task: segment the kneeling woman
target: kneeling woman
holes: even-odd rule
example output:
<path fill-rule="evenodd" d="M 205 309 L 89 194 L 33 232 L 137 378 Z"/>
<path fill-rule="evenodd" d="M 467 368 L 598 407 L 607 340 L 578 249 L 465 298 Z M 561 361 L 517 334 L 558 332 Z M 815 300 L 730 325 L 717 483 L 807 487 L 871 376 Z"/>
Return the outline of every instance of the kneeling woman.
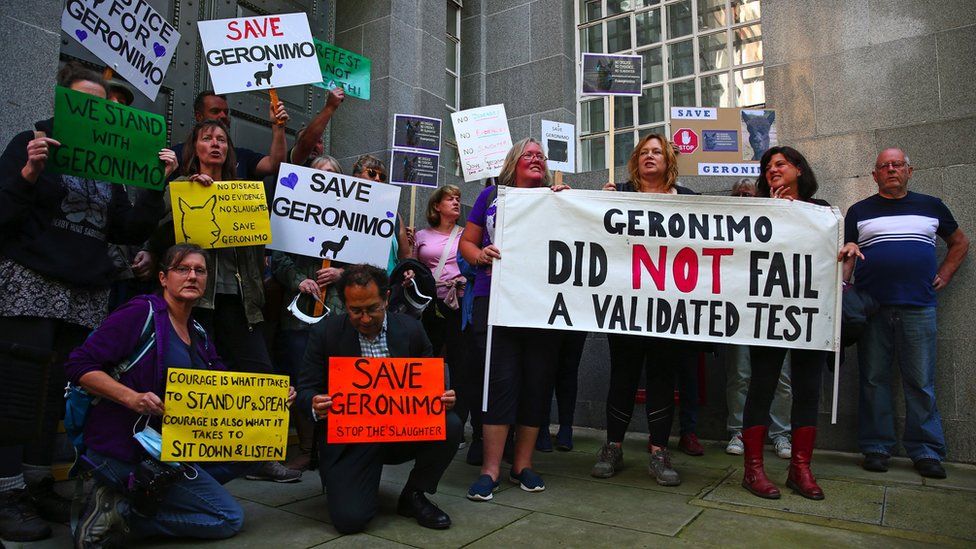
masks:
<path fill-rule="evenodd" d="M 67 378 L 101 399 L 89 411 L 84 432 L 87 460 L 96 467 L 96 484 L 75 533 L 76 547 L 119 545 L 122 541 L 151 536 L 189 537 L 217 539 L 234 536 L 243 525 L 243 509 L 221 485 L 247 471 L 249 464 L 210 464 L 188 466 L 158 497 L 160 501 L 155 512 L 148 516 L 140 511 L 127 496 L 130 480 L 142 461 L 152 458 L 144 448 L 150 442 L 150 428 L 140 432 L 140 442 L 133 435 L 142 424 L 160 432 L 167 369 L 171 367 L 211 370 L 225 370 L 208 335 L 190 316 L 193 307 L 203 294 L 209 272 L 205 256 L 197 245 L 182 244 L 171 247 L 166 253 L 158 276 L 162 288 L 161 295 L 138 296 L 111 314 L 83 345 L 72 352 L 65 366 Z M 142 356 L 133 357 L 134 350 L 145 345 L 147 332 L 154 334 L 154 342 Z M 134 357 L 135 363 L 116 379 L 112 374 L 119 364 Z M 155 446 L 162 444 L 156 437 Z"/>

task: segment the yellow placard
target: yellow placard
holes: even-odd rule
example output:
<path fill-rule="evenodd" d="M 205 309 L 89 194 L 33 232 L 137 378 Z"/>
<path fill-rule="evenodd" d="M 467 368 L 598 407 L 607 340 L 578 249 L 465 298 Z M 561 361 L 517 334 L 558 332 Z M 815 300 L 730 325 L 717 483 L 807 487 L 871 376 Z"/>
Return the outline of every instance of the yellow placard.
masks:
<path fill-rule="evenodd" d="M 162 461 L 198 462 L 213 461 L 263 461 L 284 459 L 287 446 L 288 412 L 287 401 L 289 382 L 288 376 L 173 368 L 168 368 L 166 376 L 166 386 L 162 432 Z"/>
<path fill-rule="evenodd" d="M 197 244 L 203 248 L 216 248 L 255 245 L 267 245 L 271 243 L 270 221 L 264 186 L 261 181 L 222 181 L 206 186 L 186 181 L 177 181 L 169 184 L 176 242 Z"/>

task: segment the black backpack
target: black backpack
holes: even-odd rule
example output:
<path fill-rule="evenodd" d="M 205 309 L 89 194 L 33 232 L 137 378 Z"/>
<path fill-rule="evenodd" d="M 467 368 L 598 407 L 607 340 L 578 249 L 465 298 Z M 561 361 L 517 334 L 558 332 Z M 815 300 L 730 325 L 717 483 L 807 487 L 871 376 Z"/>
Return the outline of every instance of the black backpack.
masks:
<path fill-rule="evenodd" d="M 388 306 L 388 311 L 406 314 L 417 319 L 421 318 L 425 309 L 433 300 L 436 295 L 436 282 L 430 269 L 418 260 L 412 258 L 408 258 L 400 261 L 390 276 L 391 294 Z M 416 288 L 412 285 L 403 287 L 404 273 L 409 270 L 413 271 Z"/>

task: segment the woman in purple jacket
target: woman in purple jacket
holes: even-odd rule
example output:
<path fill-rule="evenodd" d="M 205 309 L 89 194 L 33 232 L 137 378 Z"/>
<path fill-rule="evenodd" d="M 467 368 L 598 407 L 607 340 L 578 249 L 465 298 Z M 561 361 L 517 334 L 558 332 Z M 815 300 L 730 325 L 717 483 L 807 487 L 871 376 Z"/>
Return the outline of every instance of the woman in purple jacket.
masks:
<path fill-rule="evenodd" d="M 162 288 L 161 295 L 138 296 L 111 314 L 82 346 L 72 352 L 65 366 L 68 379 L 101 399 L 90 410 L 85 424 L 84 439 L 87 449 L 85 457 L 96 469 L 96 484 L 75 533 L 76 547 L 120 545 L 124 541 L 150 536 L 192 537 L 218 539 L 234 536 L 242 528 L 243 512 L 239 503 L 220 485 L 246 472 L 247 464 L 206 464 L 184 469 L 161 495 L 157 510 L 151 517 L 141 513 L 128 495 L 141 462 L 147 458 L 146 443 L 161 444 L 157 433 L 148 429 L 140 433 L 141 442 L 132 435 L 143 425 L 159 431 L 164 410 L 165 381 L 167 369 L 171 367 L 213 370 L 225 370 L 207 334 L 190 316 L 193 307 L 203 294 L 209 272 L 205 256 L 197 245 L 182 244 L 171 247 L 165 255 L 158 277 Z M 156 342 L 117 380 L 109 373 L 147 341 L 143 327 L 150 321 Z"/>

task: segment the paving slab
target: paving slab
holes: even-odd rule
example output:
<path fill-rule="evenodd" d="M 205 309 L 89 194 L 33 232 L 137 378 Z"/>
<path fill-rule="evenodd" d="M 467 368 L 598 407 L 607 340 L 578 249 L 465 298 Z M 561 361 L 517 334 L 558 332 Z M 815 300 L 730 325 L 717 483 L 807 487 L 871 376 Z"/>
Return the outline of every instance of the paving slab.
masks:
<path fill-rule="evenodd" d="M 312 548 L 310 549 L 320 549 L 324 548 L 331 549 L 387 549 L 408 548 L 412 546 L 399 543 L 362 533 L 360 534 L 343 536 Z"/>
<path fill-rule="evenodd" d="M 494 501 L 501 505 L 506 505 L 605 525 L 621 527 L 644 532 L 673 536 L 701 511 L 687 504 L 689 496 L 658 492 L 623 486 L 604 484 L 563 477 L 547 484 L 547 489 L 542 492 L 531 493 L 518 489 L 509 490 L 495 495 Z"/>
<path fill-rule="evenodd" d="M 469 488 L 477 479 L 480 469 L 461 461 L 453 460 L 438 484 L 438 494 L 446 494 L 461 497 L 465 497 Z M 398 484 L 402 488 L 413 466 L 413 461 L 399 465 L 389 465 L 384 467 L 382 480 Z M 508 490 L 514 486 L 509 483 L 502 482 L 499 487 L 499 491 Z M 502 472 L 507 475 L 507 464 L 503 464 Z"/>
<path fill-rule="evenodd" d="M 276 507 L 311 497 L 322 493 L 321 481 L 317 471 L 305 471 L 298 483 L 275 483 L 267 481 L 250 481 L 243 478 L 236 479 L 224 485 L 228 491 L 237 498 L 244 499 L 273 507 Z"/>
<path fill-rule="evenodd" d="M 883 525 L 902 529 L 919 531 L 976 541 L 976 496 L 972 492 L 925 488 L 888 487 L 886 493 L 885 507 Z"/>
<path fill-rule="evenodd" d="M 541 513 L 533 513 L 518 521 L 487 536 L 480 539 L 467 547 L 494 549 L 500 547 L 536 546 L 541 547 L 667 547 L 686 546 L 684 542 L 670 537 L 657 535 Z"/>

